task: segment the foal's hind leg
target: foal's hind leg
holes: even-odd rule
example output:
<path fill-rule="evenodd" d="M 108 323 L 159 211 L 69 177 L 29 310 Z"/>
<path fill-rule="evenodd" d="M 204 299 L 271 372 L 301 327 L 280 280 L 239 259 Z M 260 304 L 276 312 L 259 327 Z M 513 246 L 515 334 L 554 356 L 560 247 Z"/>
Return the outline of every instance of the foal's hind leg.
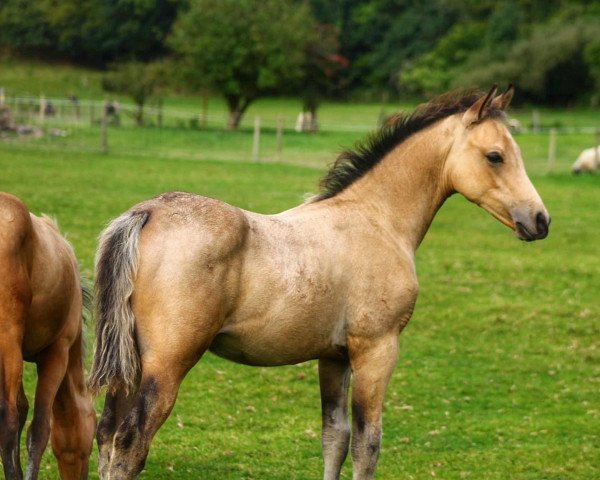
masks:
<path fill-rule="evenodd" d="M 137 323 L 138 344 L 142 346 L 141 365 L 142 373 L 139 389 L 134 397 L 131 409 L 117 428 L 114 438 L 107 478 L 113 480 L 130 479 L 136 476 L 143 469 L 152 439 L 173 408 L 180 385 L 184 377 L 207 349 L 218 330 L 217 322 L 208 319 L 218 317 L 213 310 L 207 307 L 208 301 L 197 308 L 204 308 L 207 312 L 204 317 L 200 312 L 194 315 L 188 310 L 185 315 L 174 312 L 157 312 L 151 317 Z M 170 325 L 167 330 L 163 325 Z"/>
<path fill-rule="evenodd" d="M 91 397 L 88 393 L 84 382 L 83 369 L 83 356 L 81 338 L 78 338 L 70 349 L 67 371 L 57 393 L 52 410 L 52 422 L 51 441 L 54 454 L 57 458 L 60 475 L 63 480 L 78 480 L 87 478 L 89 456 L 91 452 L 96 420 Z"/>
<path fill-rule="evenodd" d="M 117 428 L 131 408 L 136 393 L 128 394 L 122 389 L 118 389 L 114 392 L 107 392 L 105 399 L 104 408 L 97 428 L 96 437 L 99 452 L 98 461 L 98 469 L 100 478 L 107 478 L 113 443 L 113 439 Z"/>
<path fill-rule="evenodd" d="M 324 480 L 338 480 L 342 465 L 347 455 L 350 441 L 350 429 L 348 421 L 347 397 L 350 378 L 350 368 L 348 362 L 323 359 L 319 361 L 319 373 L 322 410 L 322 443 L 324 463 Z"/>
<path fill-rule="evenodd" d="M 143 372 L 139 390 L 135 396 L 131 410 L 119 425 L 114 436 L 109 468 L 107 478 L 114 480 L 123 480 L 133 478 L 141 472 L 144 467 L 151 441 L 158 430 L 167 418 L 174 405 L 180 384 L 191 365 L 181 368 L 177 364 L 159 362 L 150 364 L 143 363 Z"/>

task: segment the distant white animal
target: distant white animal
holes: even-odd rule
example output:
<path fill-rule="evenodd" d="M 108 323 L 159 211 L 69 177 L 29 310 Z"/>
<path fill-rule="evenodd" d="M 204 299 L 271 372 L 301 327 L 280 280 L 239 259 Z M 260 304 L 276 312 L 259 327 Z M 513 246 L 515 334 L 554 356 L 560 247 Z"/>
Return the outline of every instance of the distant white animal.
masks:
<path fill-rule="evenodd" d="M 600 145 L 598 146 L 583 150 L 575 162 L 572 167 L 572 173 L 577 174 L 584 172 L 594 172 L 600 168 Z"/>

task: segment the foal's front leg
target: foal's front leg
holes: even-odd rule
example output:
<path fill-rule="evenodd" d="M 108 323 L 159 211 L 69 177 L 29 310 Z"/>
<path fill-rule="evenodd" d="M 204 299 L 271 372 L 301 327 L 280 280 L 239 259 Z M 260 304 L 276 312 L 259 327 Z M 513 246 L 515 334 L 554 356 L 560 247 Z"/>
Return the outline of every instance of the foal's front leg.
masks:
<path fill-rule="evenodd" d="M 369 480 L 374 478 L 375 470 L 379 454 L 382 430 L 382 424 L 381 420 L 384 396 L 389 381 L 397 360 L 398 352 L 398 334 L 391 334 L 375 341 L 370 339 L 358 338 L 349 339 L 348 343 L 353 377 L 352 384 L 352 442 L 351 447 L 353 463 L 353 480 Z"/>
<path fill-rule="evenodd" d="M 322 444 L 324 463 L 324 480 L 338 480 L 342 465 L 347 455 L 350 441 L 350 429 L 348 421 L 347 398 L 350 375 L 350 367 L 348 361 L 339 361 L 319 359 L 319 374 L 322 410 Z"/>

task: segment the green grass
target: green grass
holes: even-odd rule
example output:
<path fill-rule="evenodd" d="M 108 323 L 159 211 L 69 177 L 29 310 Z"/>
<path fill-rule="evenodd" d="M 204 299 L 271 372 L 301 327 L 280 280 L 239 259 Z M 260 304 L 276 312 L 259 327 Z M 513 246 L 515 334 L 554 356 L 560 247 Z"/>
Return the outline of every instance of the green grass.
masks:
<path fill-rule="evenodd" d="M 417 256 L 421 293 L 413 319 L 401 337 L 401 357 L 385 402 L 383 449 L 378 470 L 379 478 L 443 478 L 591 479 L 600 476 L 600 402 L 597 395 L 600 382 L 600 307 L 597 299 L 600 247 L 597 241 L 597 205 L 600 200 L 599 178 L 558 175 L 533 177 L 554 218 L 549 239 L 525 245 L 483 211 L 458 197 L 451 198 L 440 212 Z M 319 478 L 321 469 L 318 385 L 315 363 L 270 369 L 239 366 L 208 354 L 187 377 L 172 415 L 156 437 L 143 477 L 156 478 L 258 479 Z M 21 196 L 35 212 L 53 213 L 76 248 L 84 270 L 90 276 L 96 236 L 108 220 L 138 201 L 166 190 L 189 190 L 217 197 L 248 209 L 271 213 L 299 203 L 305 191 L 314 191 L 319 169 L 283 165 L 143 158 L 127 156 L 0 150 L 0 188 Z M 53 458 L 48 452 L 44 457 L 43 478 L 57 478 Z M 28 368 L 26 378 L 28 393 L 32 392 L 34 369 Z M 350 478 L 350 466 L 346 465 L 343 478 Z M 94 452 L 91 478 L 96 478 Z"/>
<path fill-rule="evenodd" d="M 600 333 L 598 209 L 600 202 L 600 176 L 571 176 L 567 171 L 580 150 L 594 143 L 593 133 L 558 135 L 557 160 L 553 174 L 547 168 L 548 138 L 545 134 L 516 135 L 529 171 L 553 218 L 549 238 L 526 245 L 486 213 L 458 196 L 452 197 L 440 211 L 416 257 L 421 290 L 414 316 L 401 337 L 401 356 L 385 401 L 383 446 L 378 469 L 378 479 L 459 479 L 588 480 L 600 478 Z M 319 178 L 340 149 L 351 145 L 363 134 L 331 131 L 302 136 L 286 130 L 282 163 L 273 163 L 274 133 L 270 126 L 261 140 L 261 163 L 250 162 L 252 140 L 251 119 L 255 111 L 272 120 L 282 112 L 293 121 L 300 105 L 293 99 L 265 99 L 249 112 L 249 123 L 238 133 L 177 127 L 138 129 L 127 125 L 109 132 L 110 154 L 98 154 L 98 128 L 70 126 L 70 137 L 23 142 L 0 141 L 0 189 L 22 197 L 34 212 L 52 214 L 74 246 L 85 274 L 91 277 L 97 236 L 109 220 L 137 202 L 167 190 L 186 190 L 216 197 L 246 209 L 268 213 L 280 211 L 300 203 L 306 192 L 315 192 Z M 142 479 L 305 479 L 321 477 L 320 421 L 318 385 L 315 362 L 290 367 L 252 368 L 233 364 L 209 354 L 192 370 L 184 382 L 174 411 L 155 439 Z M 27 64 L 15 63 L 13 77 L 7 76 L 6 64 L 2 64 L 0 84 L 30 92 L 63 95 L 59 84 L 72 85 L 82 73 L 79 69 L 48 71 L 31 67 L 31 81 L 27 76 Z M 380 105 L 325 104 L 320 118 L 339 124 L 365 125 L 377 122 Z M 597 111 L 543 111 L 541 120 L 586 127 L 597 118 Z M 166 100 L 165 106 L 197 115 L 200 109 L 200 99 L 179 97 Z M 58 479 L 53 456 L 46 452 L 40 478 Z M 28 395 L 32 398 L 35 370 L 28 364 L 25 378 Z M 210 111 L 225 111 L 219 100 L 210 100 Z M 90 98 L 102 98 L 98 86 L 89 86 Z M 96 478 L 96 451 L 92 455 L 91 478 Z M 525 126 L 530 112 L 517 112 Z M 349 460 L 342 478 L 352 478 Z"/>

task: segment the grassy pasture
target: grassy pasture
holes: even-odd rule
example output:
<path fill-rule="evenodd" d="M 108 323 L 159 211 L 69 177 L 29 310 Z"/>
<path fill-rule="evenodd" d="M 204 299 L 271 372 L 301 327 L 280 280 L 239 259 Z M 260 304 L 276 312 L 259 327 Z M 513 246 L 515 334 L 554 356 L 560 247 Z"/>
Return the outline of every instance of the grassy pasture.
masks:
<path fill-rule="evenodd" d="M 524 245 L 487 214 L 458 196 L 450 199 L 437 216 L 417 258 L 422 292 L 413 318 L 401 338 L 402 354 L 385 403 L 383 446 L 378 478 L 448 478 L 592 479 L 600 476 L 600 402 L 597 397 L 600 384 L 600 307 L 597 297 L 600 249 L 597 239 L 597 205 L 600 200 L 599 180 L 595 176 L 537 175 L 533 178 L 554 218 L 549 239 Z M 318 478 L 321 474 L 318 384 L 315 363 L 273 369 L 238 366 L 208 354 L 185 379 L 174 411 L 154 442 L 144 475 L 149 478 L 259 479 Z M 0 189 L 15 193 L 27 201 L 33 211 L 54 214 L 76 249 L 85 273 L 91 275 L 96 236 L 108 220 L 136 202 L 166 190 L 189 190 L 217 197 L 251 210 L 275 212 L 299 203 L 304 193 L 313 190 L 322 170 L 299 166 L 171 159 L 11 148 L 0 152 Z M 45 454 L 42 478 L 58 478 L 51 454 Z M 31 396 L 34 379 L 33 368 L 27 368 L 26 383 Z M 350 478 L 351 468 L 347 464 L 343 478 Z M 96 479 L 94 455 L 91 477 Z"/>
<path fill-rule="evenodd" d="M 548 135 L 523 134 L 516 137 L 533 180 L 553 217 L 550 236 L 545 241 L 523 244 L 486 213 L 458 196 L 452 197 L 440 211 L 416 257 L 421 290 L 414 316 L 401 337 L 401 356 L 385 401 L 383 445 L 378 470 L 378 479 L 591 479 L 600 478 L 600 332 L 598 212 L 600 181 L 598 176 L 571 177 L 567 170 L 581 149 L 595 141 L 592 133 L 559 134 L 555 172 L 547 174 Z M 300 136 L 286 130 L 282 163 L 273 163 L 274 133 L 270 126 L 261 140 L 263 163 L 249 163 L 252 142 L 251 121 L 255 112 L 272 121 L 282 113 L 292 120 L 299 109 L 299 101 L 265 99 L 253 106 L 240 133 L 176 128 L 111 128 L 109 155 L 97 154 L 97 128 L 74 126 L 68 138 L 10 144 L 0 140 L 0 190 L 20 195 L 34 212 L 52 214 L 74 246 L 85 274 L 91 278 L 97 235 L 109 220 L 137 202 L 167 190 L 186 190 L 216 197 L 250 210 L 273 213 L 300 203 L 306 192 L 315 192 L 317 180 L 338 152 L 364 134 L 332 131 Z M 207 354 L 184 380 L 175 409 L 155 439 L 142 478 L 163 479 L 308 479 L 321 477 L 320 418 L 316 363 L 276 368 L 253 368 L 237 365 Z M 0 84 L 34 94 L 64 95 L 66 88 L 82 98 L 102 98 L 96 74 L 18 63 L 2 64 Z M 376 124 L 380 105 L 326 104 L 321 113 L 322 122 L 359 125 Z M 597 111 L 540 111 L 544 126 L 590 126 L 597 122 Z M 198 114 L 200 99 L 168 98 L 164 106 Z M 53 455 L 45 454 L 40 478 L 58 479 Z M 29 364 L 25 375 L 28 397 L 32 398 L 36 372 Z M 224 112 L 221 101 L 210 99 L 210 111 Z M 525 127 L 532 114 L 519 110 L 515 113 Z M 96 452 L 92 453 L 91 478 L 96 478 Z M 352 478 L 349 460 L 343 470 L 343 478 Z"/>

